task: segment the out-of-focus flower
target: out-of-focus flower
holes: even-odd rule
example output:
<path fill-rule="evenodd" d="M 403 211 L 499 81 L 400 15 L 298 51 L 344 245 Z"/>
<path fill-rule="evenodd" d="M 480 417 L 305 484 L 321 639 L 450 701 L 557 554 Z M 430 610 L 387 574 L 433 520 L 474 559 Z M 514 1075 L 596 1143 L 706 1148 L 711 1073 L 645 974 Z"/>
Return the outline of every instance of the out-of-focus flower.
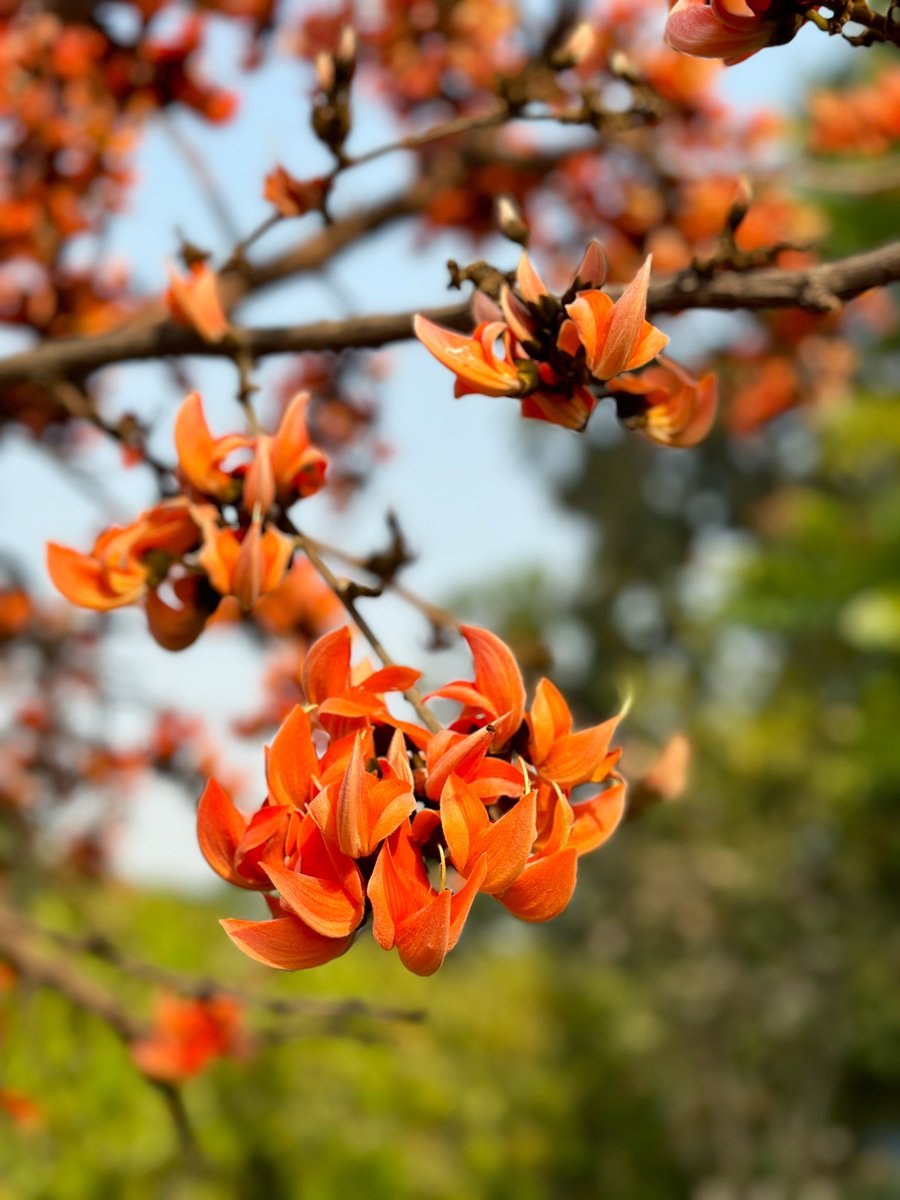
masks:
<path fill-rule="evenodd" d="M 672 447 L 690 447 L 696 445 L 708 435 L 714 423 L 717 409 L 717 383 L 715 375 L 709 373 L 698 381 L 671 359 L 661 358 L 638 375 L 624 375 L 611 380 L 608 385 L 609 393 L 616 399 L 619 418 L 629 427 L 638 429 L 650 440 Z"/>
<path fill-rule="evenodd" d="M 286 408 L 278 428 L 273 435 L 229 434 L 215 439 L 210 432 L 199 393 L 193 392 L 184 401 L 176 419 L 174 434 L 180 472 L 187 484 L 203 497 L 222 503 L 234 503 L 240 500 L 247 513 L 258 509 L 264 516 L 276 500 L 285 507 L 318 491 L 324 485 L 327 458 L 310 440 L 306 422 L 307 395 L 299 392 Z M 228 467 L 226 463 L 234 458 L 244 459 Z"/>
<path fill-rule="evenodd" d="M 151 586 L 164 577 L 171 562 L 197 546 L 200 540 L 200 530 L 186 501 L 179 499 L 154 506 L 129 526 L 109 528 L 98 537 L 91 552 L 87 555 L 51 542 L 47 548 L 48 571 L 55 586 L 73 604 L 101 611 L 106 611 L 131 604 L 143 597 Z"/>
<path fill-rule="evenodd" d="M 173 320 L 192 326 L 206 342 L 216 343 L 222 341 L 229 329 L 229 323 L 220 299 L 217 274 L 205 263 L 197 262 L 190 267 L 187 274 L 183 276 L 173 267 L 169 267 L 169 287 L 166 293 L 166 301 Z"/>
<path fill-rule="evenodd" d="M 170 1082 L 181 1082 L 198 1074 L 216 1058 L 235 1054 L 243 1047 L 241 1009 L 236 1001 L 227 997 L 211 997 L 207 999 L 191 999 L 166 994 L 158 1001 L 152 1033 L 148 1038 L 136 1041 L 130 1047 L 132 1058 L 143 1073 L 153 1079 Z"/>

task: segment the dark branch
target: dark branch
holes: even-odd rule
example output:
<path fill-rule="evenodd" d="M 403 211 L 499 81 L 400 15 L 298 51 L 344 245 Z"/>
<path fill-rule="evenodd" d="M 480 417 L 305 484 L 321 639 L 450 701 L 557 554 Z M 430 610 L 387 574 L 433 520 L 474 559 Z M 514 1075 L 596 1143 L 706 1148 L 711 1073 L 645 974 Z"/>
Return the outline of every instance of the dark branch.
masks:
<path fill-rule="evenodd" d="M 865 253 L 801 269 L 762 268 L 744 271 L 725 270 L 708 275 L 689 270 L 651 285 L 647 311 L 653 314 L 701 309 L 734 310 L 796 307 L 821 312 L 831 311 L 868 289 L 900 280 L 900 240 Z M 84 377 L 112 363 L 188 355 L 234 357 L 234 343 L 207 343 L 191 329 L 164 322 L 93 337 L 50 341 L 0 361 L 0 384 Z M 255 358 L 274 354 L 375 347 L 411 338 L 413 313 L 406 312 L 282 327 L 252 329 L 239 327 L 234 332 L 241 351 Z M 429 318 L 448 327 L 465 330 L 471 326 L 468 303 L 463 303 L 424 311 Z"/>

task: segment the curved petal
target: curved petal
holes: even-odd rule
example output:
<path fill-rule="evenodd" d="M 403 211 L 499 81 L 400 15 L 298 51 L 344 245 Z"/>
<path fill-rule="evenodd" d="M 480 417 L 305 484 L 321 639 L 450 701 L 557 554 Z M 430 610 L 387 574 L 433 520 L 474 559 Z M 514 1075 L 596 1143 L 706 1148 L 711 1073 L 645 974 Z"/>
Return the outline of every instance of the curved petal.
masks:
<path fill-rule="evenodd" d="M 235 855 L 238 844 L 247 827 L 247 820 L 240 814 L 225 791 L 214 779 L 209 779 L 198 803 L 197 816 L 197 832 L 200 848 L 207 862 L 217 874 L 230 883 L 247 888 L 252 888 L 256 886 L 240 875 L 235 868 Z"/>
<path fill-rule="evenodd" d="M 54 543 L 49 543 L 47 547 L 47 567 L 51 580 L 64 597 L 73 604 L 99 611 L 106 611 L 131 604 L 140 598 L 146 590 L 146 573 L 142 570 L 136 573 L 132 586 L 125 586 L 128 573 L 120 573 L 119 578 L 120 587 L 111 587 L 104 567 L 93 557 Z"/>
<path fill-rule="evenodd" d="M 283 970 L 297 970 L 322 965 L 344 954 L 354 940 L 352 935 L 334 938 L 321 935 L 292 915 L 260 922 L 235 919 L 224 919 L 220 923 L 232 942 L 249 957 L 264 965 Z"/>
<path fill-rule="evenodd" d="M 557 916 L 566 908 L 573 894 L 576 880 L 578 855 L 575 849 L 567 848 L 549 856 L 537 859 L 526 867 L 519 879 L 504 893 L 495 897 L 514 915 L 528 922 L 538 923 L 550 920 Z"/>

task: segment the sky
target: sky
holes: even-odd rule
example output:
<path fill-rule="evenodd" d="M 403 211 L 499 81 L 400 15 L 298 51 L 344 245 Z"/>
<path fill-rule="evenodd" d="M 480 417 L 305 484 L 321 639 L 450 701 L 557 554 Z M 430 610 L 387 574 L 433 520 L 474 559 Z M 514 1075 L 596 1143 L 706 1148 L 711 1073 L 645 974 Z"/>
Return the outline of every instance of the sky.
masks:
<path fill-rule="evenodd" d="M 395 451 L 348 513 L 337 514 L 324 494 L 304 502 L 297 511 L 303 530 L 362 554 L 384 544 L 384 514 L 394 509 L 419 559 L 403 578 L 409 587 L 436 601 L 536 566 L 563 588 L 574 588 L 593 530 L 553 507 L 551 481 L 580 452 L 574 434 L 542 424 L 538 433 L 519 420 L 515 402 L 474 396 L 454 402 L 448 373 L 415 343 L 391 349 L 393 372 L 385 388 L 379 433 Z M 220 254 L 227 249 L 165 123 L 171 120 L 202 152 L 239 229 L 247 231 L 267 215 L 260 182 L 277 160 L 302 178 L 328 168 L 328 160 L 307 131 L 309 78 L 296 65 L 282 60 L 251 77 L 236 124 L 212 131 L 184 113 L 152 126 L 136 156 L 138 180 L 129 212 L 113 228 L 109 246 L 147 290 L 161 290 L 179 233 Z M 83 461 L 95 480 L 96 495 L 63 477 L 38 448 L 11 434 L 0 447 L 0 499 L 5 517 L 1 543 L 30 565 L 38 590 L 50 594 L 40 551 L 47 539 L 86 548 L 109 519 L 127 520 L 154 498 L 150 473 L 121 471 L 116 449 L 97 443 Z M 444 236 L 423 248 L 407 229 L 396 228 L 339 259 L 326 278 L 273 290 L 243 309 L 245 323 L 286 324 L 359 313 L 427 307 L 447 302 L 445 260 L 469 252 L 456 238 Z M 125 699 L 114 719 L 125 738 L 140 721 L 127 696 L 155 696 L 202 714 L 226 738 L 228 720 L 243 710 L 259 685 L 258 660 L 241 638 L 211 633 L 182 655 L 168 655 L 149 642 L 137 613 L 119 615 L 106 669 L 113 688 L 121 686 Z M 118 870 L 137 881 L 195 888 L 214 882 L 195 845 L 193 811 L 169 785 L 153 783 L 134 795 L 117 852 Z M 850 50 L 808 29 L 791 46 L 774 49 L 723 73 L 723 92 L 736 106 L 788 109 L 799 100 L 809 76 L 838 66 Z M 154 445 L 160 456 L 171 458 L 172 388 L 160 367 L 142 364 L 108 371 L 103 385 L 112 405 L 162 417 Z M 396 659 L 421 667 L 428 630 L 420 616 L 394 600 L 377 600 L 366 610 Z M 410 169 L 403 156 L 393 155 L 349 174 L 336 200 L 337 209 L 397 190 Z M 189 366 L 215 426 L 224 431 L 236 419 L 234 368 L 205 360 Z M 364 97 L 356 106 L 351 152 L 391 140 L 378 104 Z M 218 31 L 209 72 L 226 85 L 241 47 L 229 30 Z M 466 655 L 460 650 L 429 662 L 434 684 L 466 672 Z M 230 738 L 228 756 L 261 781 L 261 753 Z M 266 255 L 297 239 L 300 230 L 294 222 L 261 244 Z M 516 248 L 499 241 L 481 251 L 514 265 Z M 264 385 L 279 374 L 268 368 L 261 374 Z"/>

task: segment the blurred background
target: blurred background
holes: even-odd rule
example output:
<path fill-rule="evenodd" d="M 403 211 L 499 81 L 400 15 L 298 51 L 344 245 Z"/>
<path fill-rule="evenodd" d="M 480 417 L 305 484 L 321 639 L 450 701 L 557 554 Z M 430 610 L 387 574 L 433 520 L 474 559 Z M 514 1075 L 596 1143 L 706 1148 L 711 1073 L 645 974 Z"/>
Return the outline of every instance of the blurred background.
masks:
<path fill-rule="evenodd" d="M 581 862 L 577 895 L 564 916 L 546 927 L 524 927 L 484 899 L 439 975 L 418 980 L 364 937 L 347 957 L 308 973 L 278 977 L 238 957 L 217 926 L 220 916 L 259 916 L 256 899 L 216 885 L 194 845 L 193 809 L 206 759 L 129 784 L 117 773 L 96 776 L 120 789 L 100 871 L 88 843 L 60 858 L 94 817 L 89 776 L 59 805 L 45 803 L 26 870 L 10 746 L 40 655 L 19 649 L 8 613 L 2 674 L 7 735 L 0 831 L 5 893 L 48 927 L 100 931 L 143 961 L 314 1005 L 248 1052 L 215 1062 L 181 1089 L 192 1135 L 180 1141 L 161 1096 L 141 1077 L 116 1035 L 50 990 L 17 986 L 0 973 L 0 1199 L 315 1197 L 665 1200 L 889 1200 L 900 1195 L 900 829 L 895 816 L 900 785 L 900 417 L 897 402 L 900 350 L 891 307 L 854 317 L 854 373 L 835 366 L 826 385 L 779 387 L 722 359 L 723 422 L 700 448 L 673 452 L 626 433 L 602 410 L 583 436 L 518 422 L 512 400 L 450 400 L 451 378 L 418 347 L 401 346 L 357 368 L 378 397 L 377 434 L 392 454 L 340 507 L 311 500 L 303 528 L 362 555 L 383 539 L 385 512 L 395 508 L 418 559 L 403 576 L 416 590 L 506 638 L 531 679 L 550 673 L 584 726 L 606 717 L 629 695 L 623 771 L 632 783 L 631 818 L 602 852 Z M 124 746 L 148 728 L 149 713 L 172 701 L 202 715 L 212 740 L 252 797 L 262 785 L 261 734 L 241 743 L 230 728 L 259 686 L 259 644 L 242 630 L 218 630 L 177 657 L 150 645 L 138 617 L 114 614 L 97 668 L 109 693 L 88 717 Z M 321 275 L 248 304 L 244 319 L 266 324 L 444 302 L 445 258 L 467 255 L 463 231 L 387 229 Z M 192 117 L 166 114 L 199 143 L 243 230 L 265 215 L 258 183 L 276 158 L 303 176 L 324 168 L 304 126 L 309 76 L 282 59 L 247 80 L 240 122 L 210 136 Z M 48 449 L 17 428 L 3 426 L 3 551 L 41 605 L 50 602 L 39 549 L 48 538 L 84 547 L 111 517 L 104 496 L 58 469 L 71 445 Z M 815 31 L 728 72 L 723 90 L 741 115 L 760 99 L 781 112 L 775 168 L 814 164 L 857 181 L 859 163 L 815 149 L 806 133 L 808 79 L 852 87 L 886 69 L 883 59 L 841 51 Z M 107 252 L 124 256 L 147 293 L 160 289 L 180 232 L 221 253 L 225 249 L 162 122 L 150 124 L 135 160 L 142 183 L 130 210 L 109 225 Z M 864 161 L 873 185 L 819 188 L 810 169 L 805 193 L 825 258 L 869 247 L 897 232 L 891 157 Z M 378 602 L 371 615 L 400 662 L 427 663 L 429 685 L 466 671 L 458 644 L 427 657 L 428 624 L 398 602 Z M 741 317 L 668 321 L 680 358 L 717 354 L 742 336 L 754 370 L 763 354 Z M 160 366 L 128 366 L 109 384 L 108 412 L 157 413 L 174 386 Z M 205 65 L 214 78 L 229 79 L 240 44 L 229 24 L 215 17 Z M 234 385 L 230 367 L 192 361 L 189 379 L 225 414 Z M 348 178 L 348 204 L 394 186 L 405 166 L 389 159 Z M 78 472 L 108 484 L 119 453 L 99 440 L 78 447 Z M 423 1013 L 422 1019 L 381 1019 L 314 1008 L 327 999 Z M 130 514 L 150 500 L 152 480 L 119 474 L 114 495 Z M 359 148 L 390 136 L 384 110 L 359 104 Z M 513 266 L 516 249 L 486 233 L 476 253 Z M 153 448 L 170 458 L 172 404 L 154 426 Z M 835 346 L 814 329 L 803 352 L 819 363 Z M 121 993 L 138 1008 L 146 996 L 132 980 Z M 664 785 L 651 771 L 668 744 Z M 262 376 L 274 395 L 282 364 Z M 4 333 L 10 351 L 24 343 L 18 330 Z M 533 4 L 531 20 L 547 20 L 548 5 Z"/>

